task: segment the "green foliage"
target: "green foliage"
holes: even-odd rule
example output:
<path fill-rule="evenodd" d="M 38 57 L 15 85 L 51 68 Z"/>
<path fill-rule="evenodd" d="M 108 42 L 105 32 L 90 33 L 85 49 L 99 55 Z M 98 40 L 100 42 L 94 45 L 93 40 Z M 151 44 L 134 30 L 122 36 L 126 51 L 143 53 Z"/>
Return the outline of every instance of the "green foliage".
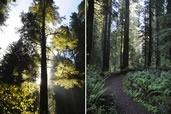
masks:
<path fill-rule="evenodd" d="M 56 114 L 56 104 L 55 97 L 55 93 L 54 89 L 50 87 L 48 90 L 48 105 L 50 113 L 51 114 Z"/>
<path fill-rule="evenodd" d="M 83 5 L 85 1 L 84 1 L 82 2 L 81 2 L 78 9 L 78 13 L 74 13 L 71 15 L 71 19 L 70 26 L 72 29 L 72 31 L 73 35 L 77 37 L 78 39 L 78 41 L 76 49 L 74 50 L 76 54 L 75 60 L 76 68 L 81 72 L 85 72 L 85 19 L 82 17 L 80 17 L 84 15 L 83 11 L 84 13 L 83 8 L 85 11 L 84 5 Z"/>
<path fill-rule="evenodd" d="M 3 79 L 4 82 L 19 84 L 23 82 L 25 80 L 31 79 L 32 81 L 37 75 L 37 71 L 38 67 L 36 61 L 35 63 L 35 58 L 37 57 L 36 53 L 30 47 L 30 45 L 21 40 L 17 41 L 19 42 L 15 42 L 8 47 L 8 51 L 3 58 L 1 67 Z"/>
<path fill-rule="evenodd" d="M 46 11 L 46 18 L 45 16 L 46 23 L 51 23 L 56 24 L 56 22 L 60 22 L 61 20 L 61 19 L 58 12 L 57 11 L 59 8 L 54 4 L 52 3 L 55 3 L 51 0 L 52 1 L 48 0 L 45 0 L 41 1 L 41 0 L 37 2 L 37 0 L 34 0 L 34 4 L 29 8 L 30 9 L 28 10 L 34 14 L 36 14 L 39 18 L 38 19 L 40 23 L 41 21 L 40 22 L 41 18 L 40 17 L 42 17 L 42 9 L 45 9 Z M 40 24 L 39 22 L 40 26 L 42 26 L 41 23 Z"/>
<path fill-rule="evenodd" d="M 6 21 L 9 15 L 8 13 L 9 11 L 9 4 L 13 2 L 15 2 L 15 0 L 0 0 L 0 26 L 1 26 L 5 25 L 5 21 Z"/>
<path fill-rule="evenodd" d="M 6 114 L 17 114 L 22 113 L 26 114 L 27 113 L 32 114 L 33 112 L 37 114 L 38 114 L 38 108 L 36 104 L 37 103 L 37 99 L 38 87 L 35 83 L 27 82 L 22 83 L 22 85 L 20 86 L 14 85 L 10 85 L 5 83 L 1 83 L 0 81 L 0 103 L 0 109 L 1 113 Z"/>
<path fill-rule="evenodd" d="M 69 61 L 66 60 L 62 62 L 61 61 L 59 62 L 56 68 L 56 72 L 53 74 L 55 75 L 54 80 L 53 82 L 57 85 L 58 85 L 65 88 L 65 89 L 69 89 L 74 87 L 75 86 L 82 88 L 81 87 L 83 86 L 84 82 L 83 80 L 78 80 L 80 79 L 82 75 L 78 73 L 80 72 L 78 71 L 77 71 L 75 66 Z"/>
<path fill-rule="evenodd" d="M 97 114 L 114 114 L 116 113 L 115 109 L 115 105 L 114 104 L 109 107 L 105 106 L 105 104 L 103 102 L 106 100 L 103 97 L 105 90 L 106 90 L 104 86 L 104 82 L 105 80 L 101 78 L 100 74 L 100 70 L 96 69 L 98 68 L 94 66 L 88 66 L 87 71 L 87 106 L 88 104 L 87 111 L 88 113 Z"/>
<path fill-rule="evenodd" d="M 52 40 L 52 41 L 54 45 L 58 51 L 63 51 L 69 48 L 70 49 L 72 50 L 76 48 L 78 40 L 77 38 L 73 36 L 69 30 L 69 28 L 67 27 L 61 26 L 59 29 L 59 33 L 55 35 L 54 36 Z"/>
<path fill-rule="evenodd" d="M 133 73 L 128 73 L 124 80 L 124 88 L 127 93 L 136 101 L 138 102 L 148 109 L 148 110 L 153 112 L 154 113 L 161 113 L 164 109 L 167 113 L 170 109 L 170 107 L 168 107 L 168 103 L 169 105 L 171 102 L 169 103 L 164 100 L 163 97 L 169 99 L 170 99 L 171 89 L 171 82 L 170 84 L 171 76 L 171 72 L 159 71 L 151 70 L 147 70 L 149 71 L 141 71 Z M 165 108 L 160 108 L 163 107 Z"/>
<path fill-rule="evenodd" d="M 5 8 L 1 8 L 0 11 L 0 26 L 4 25 L 4 23 L 6 20 L 8 16 L 7 13 L 7 9 Z"/>
<path fill-rule="evenodd" d="M 20 37 L 24 39 L 21 39 L 31 43 L 33 46 L 37 46 L 34 44 L 40 43 L 41 38 L 40 40 L 41 32 L 41 28 L 39 24 L 40 22 L 38 20 L 38 16 L 35 14 L 30 12 L 26 13 L 23 13 L 22 11 L 21 15 L 20 15 L 23 26 L 17 31 L 21 34 Z"/>
<path fill-rule="evenodd" d="M 100 99 L 102 96 L 105 90 L 104 87 L 104 79 L 103 81 L 100 77 L 100 73 L 99 75 L 100 72 L 97 71 L 95 67 L 91 66 L 89 68 L 88 66 L 87 73 L 87 83 L 88 81 L 87 88 L 87 102 L 88 106 L 87 109 L 88 113 L 89 111 L 94 113 L 97 114 L 101 114 L 100 111 L 101 113 L 103 109 L 104 111 L 104 107 L 100 106 L 99 105 Z"/>
<path fill-rule="evenodd" d="M 171 61 L 168 59 L 163 58 L 165 57 L 160 58 L 162 59 L 161 64 L 161 66 L 167 68 L 171 68 Z"/>
<path fill-rule="evenodd" d="M 8 16 L 8 7 L 7 0 L 0 0 L 0 26 L 5 25 L 4 22 L 7 20 Z"/>

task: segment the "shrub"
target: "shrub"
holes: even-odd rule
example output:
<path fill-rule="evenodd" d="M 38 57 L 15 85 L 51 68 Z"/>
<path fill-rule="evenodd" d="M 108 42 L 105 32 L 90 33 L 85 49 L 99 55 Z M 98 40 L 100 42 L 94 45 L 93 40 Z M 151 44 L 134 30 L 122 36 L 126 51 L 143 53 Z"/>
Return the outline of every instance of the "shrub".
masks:
<path fill-rule="evenodd" d="M 4 83 L 0 82 L 0 111 L 4 114 L 9 114 L 30 113 L 30 114 L 37 111 L 36 102 L 37 97 L 36 93 L 38 93 L 38 88 L 36 84 L 29 82 L 25 82 L 20 86 L 15 85 L 11 85 Z"/>
<path fill-rule="evenodd" d="M 104 94 L 105 90 L 106 90 L 104 86 L 104 83 L 105 79 L 103 79 L 100 75 L 101 73 L 99 69 L 98 71 L 98 68 L 94 66 L 88 66 L 87 71 L 87 106 L 88 104 L 87 110 L 88 114 L 114 114 L 116 113 L 115 106 L 114 104 L 110 105 L 110 106 L 105 104 L 106 98 L 105 100 Z"/>
<path fill-rule="evenodd" d="M 164 112 L 168 112 L 170 109 L 168 106 L 168 104 L 170 104 L 165 102 L 167 101 L 162 98 L 168 98 L 171 94 L 171 82 L 170 84 L 171 77 L 171 73 L 169 72 L 153 70 L 148 70 L 146 71 L 140 71 L 132 73 L 128 73 L 123 82 L 124 88 L 124 89 L 133 99 L 146 107 L 148 110 L 153 112 L 154 113 L 159 113 L 163 112 L 164 109 L 166 111 Z M 165 108 L 160 108 L 163 107 Z"/>

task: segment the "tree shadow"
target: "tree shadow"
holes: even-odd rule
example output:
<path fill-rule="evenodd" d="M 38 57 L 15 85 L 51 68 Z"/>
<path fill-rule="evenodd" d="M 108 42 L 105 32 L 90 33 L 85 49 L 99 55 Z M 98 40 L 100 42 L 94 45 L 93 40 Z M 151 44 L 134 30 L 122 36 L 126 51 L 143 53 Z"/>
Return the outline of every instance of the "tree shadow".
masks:
<path fill-rule="evenodd" d="M 85 94 L 84 89 L 75 87 L 76 88 L 68 89 L 68 90 L 62 87 L 56 86 L 54 88 L 55 93 L 56 109 L 56 114 L 84 114 L 85 112 Z"/>

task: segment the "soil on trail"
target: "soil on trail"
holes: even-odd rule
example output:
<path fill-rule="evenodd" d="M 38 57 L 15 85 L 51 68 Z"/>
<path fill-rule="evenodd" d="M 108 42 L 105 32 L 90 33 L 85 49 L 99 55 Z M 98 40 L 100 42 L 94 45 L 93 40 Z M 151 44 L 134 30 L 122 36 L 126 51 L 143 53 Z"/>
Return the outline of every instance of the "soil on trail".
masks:
<path fill-rule="evenodd" d="M 138 104 L 131 99 L 131 97 L 130 97 L 123 91 L 122 84 L 123 75 L 119 75 L 115 76 L 114 75 L 110 77 L 106 80 L 105 84 L 105 88 L 106 87 L 108 88 L 105 93 L 106 95 L 115 93 L 116 99 L 115 101 L 117 105 L 117 110 L 119 114 L 153 114 L 149 112 L 144 108 L 144 107 L 139 104 Z"/>

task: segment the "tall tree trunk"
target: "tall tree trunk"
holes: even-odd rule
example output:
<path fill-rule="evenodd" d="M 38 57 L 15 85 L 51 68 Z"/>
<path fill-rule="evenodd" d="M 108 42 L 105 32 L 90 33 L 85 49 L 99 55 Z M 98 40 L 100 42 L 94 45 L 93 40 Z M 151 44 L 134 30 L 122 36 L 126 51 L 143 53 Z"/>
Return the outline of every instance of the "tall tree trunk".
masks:
<path fill-rule="evenodd" d="M 145 16 L 145 39 L 144 39 L 145 40 L 145 46 L 144 46 L 144 67 L 146 68 L 147 67 L 147 23 L 146 23 L 146 20 L 147 20 L 146 16 Z M 145 14 L 146 15 L 146 14 Z"/>
<path fill-rule="evenodd" d="M 123 65 L 123 32 L 121 30 L 121 37 L 120 50 L 120 69 L 122 69 Z"/>
<path fill-rule="evenodd" d="M 158 34 L 159 30 L 159 19 L 158 21 L 159 15 L 159 8 L 160 6 L 158 4 L 159 1 L 156 1 L 156 67 L 159 68 L 160 66 L 160 57 L 159 44 L 159 32 Z"/>
<path fill-rule="evenodd" d="M 146 69 L 147 65 L 147 37 L 148 39 L 147 35 L 148 37 L 147 30 L 148 25 L 146 24 L 148 24 L 147 19 L 147 15 L 146 17 L 147 13 L 147 9 L 146 8 L 144 13 L 145 15 L 144 21 L 145 25 L 145 29 L 144 27 L 145 30 L 145 34 L 144 32 L 145 37 L 144 42 L 145 40 L 144 53 L 144 66 Z M 146 0 L 145 0 L 145 4 L 146 2 Z"/>
<path fill-rule="evenodd" d="M 42 32 L 41 47 L 41 78 L 40 93 L 40 114 L 48 114 L 48 96 L 47 81 L 47 70 L 46 55 L 46 43 L 45 28 L 45 21 L 46 13 L 46 9 L 44 6 L 42 9 Z M 44 1 L 43 5 L 46 6 L 44 5 L 45 3 Z"/>
<path fill-rule="evenodd" d="M 108 37 L 107 42 L 107 53 L 106 62 L 107 60 L 106 65 L 108 71 L 110 64 L 109 66 L 110 62 L 110 40 L 111 26 L 111 13 L 108 13 L 109 18 L 108 25 L 108 34 L 107 39 Z M 112 12 L 112 0 L 109 0 L 108 7 L 109 5 L 109 11 Z"/>
<path fill-rule="evenodd" d="M 129 0 L 125 0 L 125 19 L 124 34 L 124 43 L 123 58 L 123 69 L 124 69 L 128 68 L 129 56 Z"/>
<path fill-rule="evenodd" d="M 124 25 L 123 18 L 124 20 L 123 12 L 124 14 L 123 9 L 124 11 L 123 7 L 123 3 L 121 9 L 120 14 L 121 12 L 120 16 L 121 28 L 120 33 L 121 37 L 120 48 L 120 69 L 124 69 L 122 68 L 123 66 L 123 31 Z"/>
<path fill-rule="evenodd" d="M 171 61 L 171 47 L 170 49 L 170 63 Z"/>
<path fill-rule="evenodd" d="M 144 65 L 146 69 L 147 65 L 147 36 L 145 36 L 145 43 L 144 52 L 145 50 L 144 55 L 144 60 L 145 58 L 144 64 L 146 65 Z"/>
<path fill-rule="evenodd" d="M 148 60 L 148 67 L 152 66 L 151 65 L 152 51 L 152 17 L 151 4 L 151 0 L 149 0 L 149 47 Z"/>
<path fill-rule="evenodd" d="M 88 7 L 87 22 L 87 64 L 90 64 L 90 61 L 92 49 L 92 43 L 93 31 L 93 27 L 94 13 L 94 0 L 88 0 Z"/>
<path fill-rule="evenodd" d="M 167 4 L 168 2 L 167 7 L 167 15 L 169 15 L 171 14 L 171 0 L 167 0 Z M 167 48 L 170 48 L 169 51 L 170 56 L 170 60 L 171 62 L 171 46 Z M 169 20 L 168 24 L 168 28 L 170 28 L 171 26 L 171 22 Z M 169 37 L 169 41 L 171 44 L 171 35 L 167 36 Z M 169 17 L 170 17 L 171 16 L 169 16 Z"/>
<path fill-rule="evenodd" d="M 107 59 L 106 61 L 107 57 L 107 37 L 108 33 L 107 35 L 108 31 L 107 33 L 108 18 L 108 13 L 106 9 L 105 10 L 105 18 L 104 22 L 105 20 L 104 29 L 104 34 L 103 47 L 103 66 L 102 70 L 105 71 L 107 70 Z M 107 3 L 105 0 L 106 6 L 107 8 Z"/>

